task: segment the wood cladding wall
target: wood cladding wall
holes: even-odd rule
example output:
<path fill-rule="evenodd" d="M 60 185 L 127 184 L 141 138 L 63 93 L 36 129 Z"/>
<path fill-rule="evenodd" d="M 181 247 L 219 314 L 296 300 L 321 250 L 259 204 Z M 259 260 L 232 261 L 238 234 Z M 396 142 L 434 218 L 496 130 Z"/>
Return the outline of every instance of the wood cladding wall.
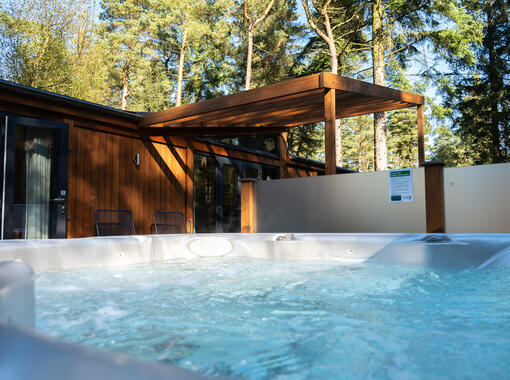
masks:
<path fill-rule="evenodd" d="M 236 149 L 185 138 L 153 138 L 150 142 L 142 139 L 136 131 L 136 126 L 133 122 L 118 120 L 114 116 L 110 116 L 109 123 L 102 121 L 97 114 L 84 112 L 79 115 L 52 108 L 50 103 L 44 104 L 34 101 L 29 105 L 13 100 L 5 100 L 0 94 L 0 111 L 41 119 L 59 121 L 69 124 L 68 182 L 67 197 L 67 238 L 95 236 L 94 209 L 127 209 L 133 212 L 136 234 L 150 234 L 151 230 L 153 212 L 157 210 L 180 211 L 184 213 L 189 232 L 193 226 L 187 221 L 193 218 L 193 151 L 199 151 L 277 167 L 283 164 L 281 160 Z M 320 169 L 302 165 L 284 164 L 288 171 L 285 177 L 295 177 L 317 175 Z M 140 154 L 140 167 L 136 166 L 133 160 L 136 154 Z"/>
<path fill-rule="evenodd" d="M 68 196 L 68 237 L 72 238 L 96 235 L 94 217 L 94 209 L 127 209 L 132 211 L 137 234 L 151 234 L 152 215 L 155 210 L 181 211 L 190 219 L 192 207 L 192 156 L 187 148 L 143 141 L 136 139 L 103 132 L 93 131 L 75 125 L 72 121 L 68 121 L 69 125 Z M 136 154 L 140 154 L 140 167 L 136 166 L 133 159 Z"/>

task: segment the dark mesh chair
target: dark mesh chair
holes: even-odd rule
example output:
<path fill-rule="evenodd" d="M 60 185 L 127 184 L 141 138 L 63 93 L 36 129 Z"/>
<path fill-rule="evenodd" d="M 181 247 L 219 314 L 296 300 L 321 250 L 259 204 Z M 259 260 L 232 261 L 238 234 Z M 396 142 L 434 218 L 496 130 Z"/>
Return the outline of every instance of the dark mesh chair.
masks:
<path fill-rule="evenodd" d="M 154 226 L 154 230 L 156 234 L 182 234 L 187 233 L 186 226 L 185 218 L 183 212 L 165 211 L 155 211 L 153 215 Z"/>
<path fill-rule="evenodd" d="M 95 210 L 94 215 L 96 226 L 96 231 L 98 236 L 135 235 L 135 230 L 132 213 L 128 210 L 116 210 L 98 209 L 100 210 Z"/>

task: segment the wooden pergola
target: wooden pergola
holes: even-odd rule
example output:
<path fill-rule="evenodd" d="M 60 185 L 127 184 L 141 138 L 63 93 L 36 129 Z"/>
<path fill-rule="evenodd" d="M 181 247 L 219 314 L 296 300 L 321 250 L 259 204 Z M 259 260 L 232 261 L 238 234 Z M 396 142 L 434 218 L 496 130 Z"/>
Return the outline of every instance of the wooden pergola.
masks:
<path fill-rule="evenodd" d="M 139 123 L 139 131 L 146 136 L 183 136 L 187 137 L 208 136 L 233 136 L 262 133 L 281 133 L 294 126 L 325 121 L 325 164 L 326 174 L 336 174 L 335 129 L 335 120 L 355 116 L 412 107 L 417 107 L 417 126 L 419 166 L 424 163 L 424 146 L 423 113 L 424 97 L 418 95 L 336 75 L 331 73 L 323 72 L 251 90 L 185 105 L 155 113 L 143 115 Z"/>

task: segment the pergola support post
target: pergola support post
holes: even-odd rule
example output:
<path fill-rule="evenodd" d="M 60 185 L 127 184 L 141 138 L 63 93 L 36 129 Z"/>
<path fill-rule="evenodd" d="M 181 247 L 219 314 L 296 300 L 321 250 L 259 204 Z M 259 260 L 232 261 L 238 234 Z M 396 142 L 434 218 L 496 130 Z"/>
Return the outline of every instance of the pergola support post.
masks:
<path fill-rule="evenodd" d="M 258 180 L 250 178 L 242 179 L 241 180 L 241 233 L 253 233 L 257 232 L 256 213 L 256 208 L 255 185 Z"/>
<path fill-rule="evenodd" d="M 287 147 L 287 139 L 288 133 L 286 132 L 282 132 L 279 136 L 279 152 L 281 165 L 280 168 L 280 177 L 281 179 L 290 177 L 289 176 L 288 169 L 288 164 L 290 160 Z"/>
<path fill-rule="evenodd" d="M 186 211 L 185 213 L 187 229 L 188 233 L 194 233 L 194 221 L 193 219 L 194 215 L 193 211 L 194 205 L 194 201 L 193 197 L 194 189 L 193 177 L 194 169 L 194 152 L 192 148 L 189 143 L 186 149 L 186 168 L 185 173 L 186 177 L 185 181 L 186 197 Z"/>
<path fill-rule="evenodd" d="M 425 190 L 426 212 L 426 223 L 427 233 L 444 233 L 446 229 L 445 222 L 443 175 L 443 168 L 446 164 L 441 161 L 435 160 L 423 163 L 425 170 Z"/>
<path fill-rule="evenodd" d="M 418 105 L 417 108 L 417 122 L 418 144 L 418 160 L 420 168 L 424 164 L 425 160 L 424 145 L 424 118 L 423 105 Z"/>
<path fill-rule="evenodd" d="M 336 106 L 335 89 L 326 89 L 324 96 L 324 109 L 325 131 L 325 174 L 327 175 L 336 174 L 336 133 L 335 129 L 336 113 Z"/>

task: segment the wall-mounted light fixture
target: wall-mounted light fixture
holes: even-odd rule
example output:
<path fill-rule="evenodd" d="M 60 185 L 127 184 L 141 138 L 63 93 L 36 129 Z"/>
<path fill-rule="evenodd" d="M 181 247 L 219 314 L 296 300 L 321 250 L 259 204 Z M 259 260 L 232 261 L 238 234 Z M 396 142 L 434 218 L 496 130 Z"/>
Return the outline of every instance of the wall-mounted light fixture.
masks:
<path fill-rule="evenodd" d="M 140 164 L 140 153 L 138 153 L 134 156 L 133 160 L 137 168 L 139 168 Z"/>

